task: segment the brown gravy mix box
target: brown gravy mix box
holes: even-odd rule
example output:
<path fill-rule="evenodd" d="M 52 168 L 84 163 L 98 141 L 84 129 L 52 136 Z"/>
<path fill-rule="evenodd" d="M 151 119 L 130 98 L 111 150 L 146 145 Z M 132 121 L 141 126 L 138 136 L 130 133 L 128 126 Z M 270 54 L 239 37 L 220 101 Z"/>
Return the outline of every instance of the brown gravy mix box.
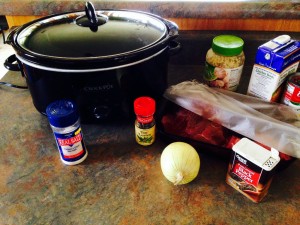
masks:
<path fill-rule="evenodd" d="M 252 141 L 246 138 L 244 138 L 234 145 L 230 161 L 226 178 L 226 183 L 228 184 L 247 197 L 254 202 L 258 203 L 265 197 L 268 192 L 276 167 L 280 160 L 279 153 L 277 150 L 273 149 L 270 151 L 266 149 Z"/>

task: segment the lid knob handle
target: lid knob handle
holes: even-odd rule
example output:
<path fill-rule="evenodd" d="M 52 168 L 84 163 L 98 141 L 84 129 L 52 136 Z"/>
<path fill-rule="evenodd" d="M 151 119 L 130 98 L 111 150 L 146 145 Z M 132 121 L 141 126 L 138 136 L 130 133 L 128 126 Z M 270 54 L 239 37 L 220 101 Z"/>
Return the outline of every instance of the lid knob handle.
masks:
<path fill-rule="evenodd" d="M 95 32 L 98 30 L 98 26 L 100 26 L 104 24 L 108 21 L 108 16 L 107 16 L 103 14 L 96 14 L 95 8 L 94 7 L 91 2 L 86 2 L 85 9 L 85 15 L 81 16 L 80 15 L 77 19 L 76 17 L 76 24 L 80 26 L 87 27 L 89 27 L 91 31 Z"/>
<path fill-rule="evenodd" d="M 88 19 L 92 26 L 97 26 L 98 22 L 98 19 L 96 14 L 95 9 L 92 3 L 90 2 L 86 2 L 85 9 L 86 15 Z"/>

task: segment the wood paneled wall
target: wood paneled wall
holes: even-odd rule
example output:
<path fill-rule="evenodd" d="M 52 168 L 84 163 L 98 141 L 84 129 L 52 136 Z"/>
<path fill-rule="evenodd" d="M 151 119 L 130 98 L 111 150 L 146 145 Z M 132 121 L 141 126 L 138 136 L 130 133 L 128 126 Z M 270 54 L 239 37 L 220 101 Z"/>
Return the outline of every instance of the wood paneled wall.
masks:
<path fill-rule="evenodd" d="M 19 26 L 36 19 L 41 18 L 38 16 L 6 16 L 7 21 L 10 28 L 14 26 Z"/>
<path fill-rule="evenodd" d="M 253 31 L 257 30 L 262 31 L 281 31 L 300 32 L 300 20 L 292 19 L 287 20 L 281 19 L 213 19 L 191 18 L 168 18 L 172 21 L 176 22 L 181 30 L 244 30 Z M 6 16 L 10 28 L 11 26 L 19 26 L 35 19 L 40 18 L 39 16 Z"/>
<path fill-rule="evenodd" d="M 237 30 L 260 31 L 283 31 L 300 32 L 300 20 L 295 20 L 273 19 L 208 19 L 186 18 L 171 18 L 169 19 L 177 23 L 179 27 L 183 30 Z"/>

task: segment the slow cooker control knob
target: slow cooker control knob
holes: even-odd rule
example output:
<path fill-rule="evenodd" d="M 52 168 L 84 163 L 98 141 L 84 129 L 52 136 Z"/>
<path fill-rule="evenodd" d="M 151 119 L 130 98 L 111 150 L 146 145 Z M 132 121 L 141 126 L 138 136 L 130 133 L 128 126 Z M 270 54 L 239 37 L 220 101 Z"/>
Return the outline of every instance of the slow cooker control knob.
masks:
<path fill-rule="evenodd" d="M 98 120 L 103 120 L 107 119 L 110 115 L 111 111 L 111 108 L 109 106 L 101 105 L 99 106 L 95 106 L 93 110 L 94 117 Z"/>

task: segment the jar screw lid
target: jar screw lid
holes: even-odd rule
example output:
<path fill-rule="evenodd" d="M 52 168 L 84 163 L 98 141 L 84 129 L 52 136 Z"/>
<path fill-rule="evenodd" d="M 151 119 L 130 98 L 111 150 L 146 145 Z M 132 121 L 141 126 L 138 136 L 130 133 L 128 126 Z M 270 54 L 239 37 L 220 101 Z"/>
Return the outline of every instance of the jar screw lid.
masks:
<path fill-rule="evenodd" d="M 155 110 L 155 100 L 153 98 L 145 96 L 137 98 L 134 102 L 134 111 L 136 115 L 145 116 L 149 116 L 154 114 Z"/>
<path fill-rule="evenodd" d="M 239 37 L 232 35 L 219 35 L 214 38 L 212 42 L 212 49 L 215 53 L 220 54 L 226 56 L 233 56 L 238 55 L 243 51 L 244 41 Z"/>
<path fill-rule="evenodd" d="M 79 118 L 79 116 L 76 105 L 72 100 L 62 99 L 63 100 L 58 100 L 53 102 L 48 105 L 46 109 L 46 113 L 48 117 L 48 119 L 51 125 L 57 127 L 66 127 L 74 124 Z"/>

